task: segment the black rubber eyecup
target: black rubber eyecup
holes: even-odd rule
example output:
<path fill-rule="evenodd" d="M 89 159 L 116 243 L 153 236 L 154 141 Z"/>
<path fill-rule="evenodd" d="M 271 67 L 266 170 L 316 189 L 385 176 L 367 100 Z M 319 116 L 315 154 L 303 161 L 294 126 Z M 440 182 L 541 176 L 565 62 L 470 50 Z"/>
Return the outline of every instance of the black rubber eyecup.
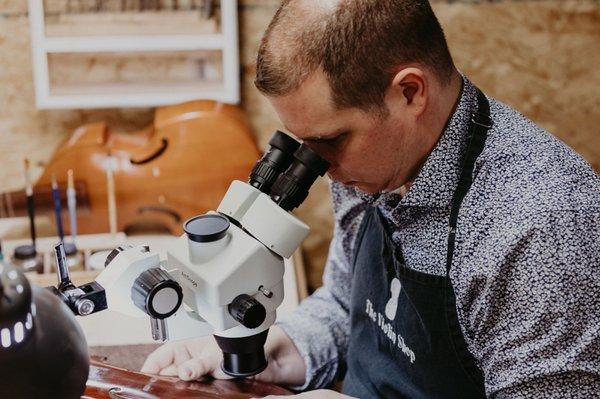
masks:
<path fill-rule="evenodd" d="M 269 145 L 273 147 L 277 148 L 286 153 L 292 154 L 300 147 L 300 143 L 291 137 L 281 131 L 277 130 L 269 141 Z"/>
<path fill-rule="evenodd" d="M 330 163 L 321 157 L 306 145 L 303 145 L 294 153 L 294 157 L 300 161 L 309 169 L 313 171 L 320 176 L 322 176 L 326 173 L 330 166 Z"/>

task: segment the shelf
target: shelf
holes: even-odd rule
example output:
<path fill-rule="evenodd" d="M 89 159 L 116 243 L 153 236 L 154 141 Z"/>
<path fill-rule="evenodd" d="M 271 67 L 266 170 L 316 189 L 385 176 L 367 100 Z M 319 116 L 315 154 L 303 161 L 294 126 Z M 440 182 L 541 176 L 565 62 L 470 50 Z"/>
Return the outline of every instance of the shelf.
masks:
<path fill-rule="evenodd" d="M 219 32 L 217 17 L 206 18 L 197 10 L 180 10 L 156 11 L 146 10 L 142 12 L 133 12 L 129 11 L 121 12 L 67 13 L 69 14 L 62 14 L 50 11 L 50 15 L 45 17 L 45 37 L 97 36 L 116 36 L 123 35 L 128 36 L 151 35 L 179 35 L 212 34 Z"/>
<path fill-rule="evenodd" d="M 69 37 L 46 37 L 40 44 L 46 53 L 85 52 L 89 53 L 100 52 L 124 52 L 129 51 L 133 52 L 144 51 L 182 51 L 209 50 L 224 49 L 226 41 L 222 34 L 204 34 L 200 35 L 172 35 L 150 36 L 91 36 Z"/>
<path fill-rule="evenodd" d="M 83 84 L 57 86 L 53 88 L 51 94 L 63 96 L 64 95 L 76 95 L 85 94 L 104 95 L 112 93 L 122 95 L 130 93 L 146 95 L 157 94 L 166 94 L 175 91 L 181 93 L 216 92 L 222 88 L 222 83 L 217 81 L 213 82 L 208 81 L 206 82 L 168 82 L 170 83 L 160 82 L 157 83 L 149 82 L 123 83 L 103 84 L 96 85 L 92 84 L 87 85 Z"/>
<path fill-rule="evenodd" d="M 199 99 L 205 99 L 237 104 L 240 98 L 237 0 L 220 0 L 219 12 L 210 18 L 205 18 L 196 10 L 125 12 L 62 13 L 54 9 L 46 16 L 43 0 L 28 0 L 36 101 L 37 107 L 42 109 L 136 107 L 152 107 Z M 195 60 L 203 57 L 181 54 L 171 57 L 172 69 L 165 67 L 167 53 L 192 53 L 201 51 L 218 52 L 216 67 L 199 64 Z M 113 66 L 106 61 L 109 57 L 115 58 Z M 162 69 L 151 69 L 157 65 Z"/>
<path fill-rule="evenodd" d="M 51 101 L 41 105 L 45 108 L 61 108 L 70 107 L 77 103 L 77 108 L 96 108 L 119 107 L 135 106 L 144 107 L 160 105 L 165 105 L 202 98 L 209 98 L 228 103 L 235 102 L 230 93 L 226 90 L 221 82 L 177 82 L 173 83 L 131 83 L 88 85 L 67 85 L 53 87 L 50 94 Z"/>

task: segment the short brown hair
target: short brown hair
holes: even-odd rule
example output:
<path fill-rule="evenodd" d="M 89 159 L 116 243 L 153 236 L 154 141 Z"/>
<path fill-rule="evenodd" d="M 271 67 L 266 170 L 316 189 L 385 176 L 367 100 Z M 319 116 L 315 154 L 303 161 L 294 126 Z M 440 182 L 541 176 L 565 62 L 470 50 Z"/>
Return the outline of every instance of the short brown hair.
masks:
<path fill-rule="evenodd" d="M 307 77 L 321 67 L 328 78 L 332 91 L 334 105 L 339 108 L 356 107 L 367 110 L 383 106 L 385 93 L 400 65 L 408 63 L 418 63 L 431 70 L 442 84 L 449 82 L 454 68 L 443 31 L 428 1 L 410 0 L 340 0 L 331 11 L 324 8 L 320 12 L 299 6 L 297 0 L 284 0 L 265 32 L 258 51 L 255 85 L 264 94 L 274 96 L 289 94 L 300 86 Z M 280 40 L 271 40 L 275 34 Z"/>

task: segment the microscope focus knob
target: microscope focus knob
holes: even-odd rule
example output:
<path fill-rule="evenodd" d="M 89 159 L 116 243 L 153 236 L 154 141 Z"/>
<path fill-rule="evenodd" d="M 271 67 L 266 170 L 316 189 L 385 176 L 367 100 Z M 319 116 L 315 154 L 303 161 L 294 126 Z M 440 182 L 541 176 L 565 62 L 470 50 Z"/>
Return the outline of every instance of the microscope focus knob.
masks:
<path fill-rule="evenodd" d="M 234 299 L 228 307 L 229 312 L 231 316 L 247 328 L 256 328 L 262 324 L 266 317 L 266 311 L 263 305 L 254 298 L 246 294 L 241 294 Z"/>
<path fill-rule="evenodd" d="M 178 309 L 182 303 L 183 295 L 181 286 L 175 281 L 171 277 L 166 271 L 160 268 L 151 268 L 140 274 L 134 282 L 131 291 L 131 297 L 135 305 L 150 316 L 157 319 L 164 319 L 174 314 Z"/>

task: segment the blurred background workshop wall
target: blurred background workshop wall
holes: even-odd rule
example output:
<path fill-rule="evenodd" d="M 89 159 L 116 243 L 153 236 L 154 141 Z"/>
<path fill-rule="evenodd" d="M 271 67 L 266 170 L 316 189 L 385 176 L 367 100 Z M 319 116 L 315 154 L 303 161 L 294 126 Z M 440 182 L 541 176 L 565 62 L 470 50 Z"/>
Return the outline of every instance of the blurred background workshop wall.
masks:
<path fill-rule="evenodd" d="M 487 93 L 517 109 L 561 139 L 586 158 L 596 170 L 600 170 L 600 93 L 600 2 L 596 1 L 433 1 L 434 8 L 446 32 L 452 53 L 459 68 Z M 151 123 L 154 114 L 151 109 L 61 110 L 37 110 L 35 106 L 27 7 L 26 0 L 0 0 L 0 168 L 0 191 L 23 188 L 22 161 L 26 155 L 35 162 L 47 160 L 61 140 L 75 128 L 85 123 L 104 120 L 116 130 L 126 131 L 139 129 Z M 262 33 L 279 4 L 278 0 L 239 0 L 239 10 L 242 105 L 256 133 L 259 145 L 263 148 L 271 134 L 279 125 L 276 115 L 253 86 L 255 52 Z M 319 286 L 331 232 L 332 222 L 327 183 L 320 182 L 297 213 L 314 229 L 304 246 L 309 286 L 314 289 Z M 140 67 L 139 74 L 145 74 L 144 68 Z"/>

